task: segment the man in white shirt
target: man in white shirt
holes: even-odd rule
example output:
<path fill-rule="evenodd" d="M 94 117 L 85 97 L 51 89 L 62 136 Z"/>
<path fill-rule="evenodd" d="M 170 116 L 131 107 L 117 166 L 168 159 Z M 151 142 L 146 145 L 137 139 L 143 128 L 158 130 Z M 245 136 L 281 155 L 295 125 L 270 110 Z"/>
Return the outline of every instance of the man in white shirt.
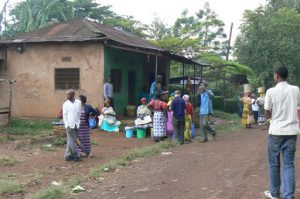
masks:
<path fill-rule="evenodd" d="M 283 66 L 277 69 L 274 74 L 274 78 L 277 83 L 275 87 L 269 89 L 266 94 L 264 107 L 266 112 L 266 116 L 267 124 L 269 127 L 268 150 L 269 171 L 270 177 L 270 186 L 269 190 L 264 192 L 265 197 L 272 199 L 279 199 L 280 195 L 281 178 L 280 171 L 280 155 L 282 152 L 283 168 L 283 174 L 282 178 L 283 184 L 283 199 L 294 199 L 295 185 L 295 156 L 297 136 L 299 129 L 297 113 L 297 107 L 300 102 L 300 96 L 299 87 L 290 85 L 286 82 L 288 75 L 288 69 Z"/>
<path fill-rule="evenodd" d="M 103 87 L 103 91 L 104 99 L 107 100 L 109 99 L 110 101 L 111 106 L 114 108 L 113 92 L 113 86 L 112 81 L 110 77 L 109 76 L 106 80 L 106 82 Z"/>
<path fill-rule="evenodd" d="M 80 125 L 81 106 L 81 102 L 80 101 L 75 99 L 75 91 L 73 90 L 69 90 L 66 92 L 67 96 L 67 100 L 64 102 L 63 107 L 63 119 L 64 123 L 67 133 L 67 145 L 65 155 L 65 159 L 68 161 L 81 161 L 76 150 L 77 136 L 77 132 Z"/>

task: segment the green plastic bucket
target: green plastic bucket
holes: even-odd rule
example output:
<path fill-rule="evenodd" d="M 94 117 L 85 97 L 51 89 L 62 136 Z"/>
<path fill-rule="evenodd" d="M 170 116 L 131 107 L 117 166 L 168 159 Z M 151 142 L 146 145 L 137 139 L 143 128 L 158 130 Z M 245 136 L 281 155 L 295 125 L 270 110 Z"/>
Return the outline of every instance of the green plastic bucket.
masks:
<path fill-rule="evenodd" d="M 138 128 L 137 131 L 137 138 L 145 138 L 146 136 L 146 129 L 144 128 Z"/>

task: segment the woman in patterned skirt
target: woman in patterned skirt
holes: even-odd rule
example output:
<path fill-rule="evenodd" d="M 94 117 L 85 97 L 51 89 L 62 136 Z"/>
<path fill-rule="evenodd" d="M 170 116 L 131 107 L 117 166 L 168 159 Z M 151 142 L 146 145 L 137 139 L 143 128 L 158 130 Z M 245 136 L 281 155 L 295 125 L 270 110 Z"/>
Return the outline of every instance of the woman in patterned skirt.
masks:
<path fill-rule="evenodd" d="M 153 140 L 157 142 L 164 139 L 166 136 L 166 117 L 167 103 L 161 100 L 161 94 L 157 94 L 156 97 L 156 99 L 152 99 L 148 105 L 148 107 L 152 109 L 154 113 L 153 118 Z"/>
<path fill-rule="evenodd" d="M 240 99 L 243 103 L 243 107 L 242 122 L 243 126 L 247 128 L 251 128 L 251 124 L 255 123 L 254 122 L 253 113 L 252 114 L 252 109 L 251 104 L 252 106 L 251 93 L 249 92 L 245 92 L 245 96 L 244 97 Z M 249 118 L 253 118 L 253 122 L 251 119 Z"/>
<path fill-rule="evenodd" d="M 81 109 L 80 126 L 78 130 L 77 136 L 79 141 L 79 146 L 77 147 L 77 151 L 79 154 L 80 155 L 84 154 L 90 158 L 92 157 L 91 150 L 90 132 L 89 123 L 89 117 L 92 116 L 96 116 L 98 115 L 97 111 L 90 106 L 91 105 L 86 104 L 86 100 L 87 100 L 86 96 L 82 95 L 80 95 L 79 98 L 81 102 Z"/>

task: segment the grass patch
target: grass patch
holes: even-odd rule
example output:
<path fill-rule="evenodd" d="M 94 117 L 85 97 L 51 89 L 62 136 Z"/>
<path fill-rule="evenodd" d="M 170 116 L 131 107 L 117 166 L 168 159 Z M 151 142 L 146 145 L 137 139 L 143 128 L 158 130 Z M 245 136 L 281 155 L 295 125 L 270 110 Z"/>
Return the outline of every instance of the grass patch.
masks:
<path fill-rule="evenodd" d="M 66 190 L 64 190 L 63 186 L 51 186 L 38 192 L 29 198 L 32 199 L 52 199 L 63 198 L 66 194 Z"/>
<path fill-rule="evenodd" d="M 48 121 L 29 119 L 19 119 L 13 118 L 15 119 L 12 119 L 10 127 L 0 127 L 0 132 L 5 132 L 9 134 L 18 135 L 31 135 L 29 136 L 35 135 L 48 134 L 52 131 L 53 127 L 53 125 Z"/>
<path fill-rule="evenodd" d="M 55 139 L 52 144 L 53 147 L 57 147 L 64 146 L 67 142 L 67 138 L 63 138 L 59 137 L 60 138 L 55 138 Z"/>
<path fill-rule="evenodd" d="M 242 128 L 241 121 L 241 120 L 237 114 L 228 113 L 220 111 L 215 111 L 214 113 L 214 117 L 215 117 L 229 121 L 227 122 L 229 123 L 218 125 L 215 126 L 215 127 L 218 133 L 232 132 Z"/>
<path fill-rule="evenodd" d="M 225 113 L 227 112 L 217 111 L 218 110 L 214 111 L 214 112 L 213 116 L 218 118 L 230 121 L 233 121 L 235 123 L 239 123 L 237 122 L 242 123 L 240 122 L 241 120 L 238 115 L 239 114 Z"/>
<path fill-rule="evenodd" d="M 0 156 L 0 166 L 13 166 L 18 163 L 20 162 L 12 158 L 10 158 L 6 156 Z"/>
<path fill-rule="evenodd" d="M 0 139 L 0 143 L 2 143 L 10 141 L 15 141 L 16 139 L 17 138 L 10 136 L 6 136 L 8 137 L 1 137 Z"/>
<path fill-rule="evenodd" d="M 91 144 L 94 146 L 98 146 L 99 145 L 99 141 L 97 140 L 91 140 Z"/>
<path fill-rule="evenodd" d="M 11 180 L 0 180 L 0 195 L 10 194 L 23 192 L 24 190 L 24 186 L 20 184 L 15 181 Z"/>
<path fill-rule="evenodd" d="M 71 190 L 73 188 L 77 185 L 79 185 L 81 181 L 79 176 L 75 176 L 71 178 L 70 178 L 66 183 L 59 186 L 50 186 L 40 191 L 29 197 L 31 199 L 53 199 L 64 198 Z"/>
<path fill-rule="evenodd" d="M 110 172 L 127 165 L 132 161 L 138 159 L 152 156 L 162 152 L 163 151 L 167 149 L 172 148 L 178 145 L 177 143 L 170 141 L 164 141 L 166 142 L 161 142 L 157 144 L 149 146 L 139 149 L 135 149 L 130 153 L 127 156 L 118 158 L 111 161 L 95 169 L 90 173 L 90 177 L 98 177 L 102 175 L 102 174 L 106 172 Z"/>

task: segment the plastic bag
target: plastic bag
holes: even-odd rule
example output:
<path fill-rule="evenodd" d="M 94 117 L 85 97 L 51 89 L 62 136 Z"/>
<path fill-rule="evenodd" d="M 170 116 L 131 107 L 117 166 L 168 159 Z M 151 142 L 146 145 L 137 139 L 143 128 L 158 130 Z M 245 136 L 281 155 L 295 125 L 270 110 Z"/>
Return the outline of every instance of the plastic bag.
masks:
<path fill-rule="evenodd" d="M 96 119 L 94 117 L 90 117 L 89 120 L 89 126 L 91 129 L 96 128 L 97 124 Z"/>

